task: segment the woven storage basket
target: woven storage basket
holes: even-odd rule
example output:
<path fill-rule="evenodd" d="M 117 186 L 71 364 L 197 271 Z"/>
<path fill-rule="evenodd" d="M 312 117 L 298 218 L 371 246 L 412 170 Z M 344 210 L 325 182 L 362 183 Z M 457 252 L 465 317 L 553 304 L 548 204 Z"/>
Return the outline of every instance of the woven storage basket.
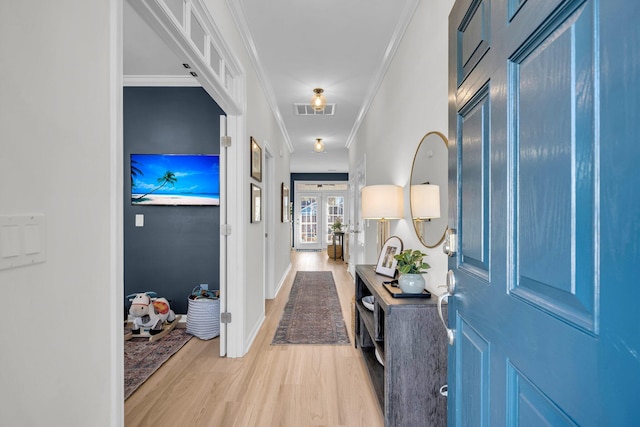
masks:
<path fill-rule="evenodd" d="M 329 258 L 341 258 L 342 256 L 342 245 L 335 245 L 337 246 L 332 245 L 328 245 L 327 248 L 327 254 Z"/>
<path fill-rule="evenodd" d="M 206 340 L 219 336 L 220 332 L 220 299 L 202 299 L 188 299 L 187 327 L 186 328 L 187 333 L 191 334 L 201 339 Z"/>

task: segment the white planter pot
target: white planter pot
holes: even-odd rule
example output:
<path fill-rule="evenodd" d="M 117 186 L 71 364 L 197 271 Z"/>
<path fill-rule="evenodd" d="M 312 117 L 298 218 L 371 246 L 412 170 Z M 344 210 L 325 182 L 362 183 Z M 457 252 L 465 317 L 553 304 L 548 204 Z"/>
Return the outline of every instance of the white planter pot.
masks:
<path fill-rule="evenodd" d="M 403 293 L 416 294 L 422 293 L 425 287 L 425 282 L 424 277 L 420 274 L 401 274 L 398 283 Z"/>

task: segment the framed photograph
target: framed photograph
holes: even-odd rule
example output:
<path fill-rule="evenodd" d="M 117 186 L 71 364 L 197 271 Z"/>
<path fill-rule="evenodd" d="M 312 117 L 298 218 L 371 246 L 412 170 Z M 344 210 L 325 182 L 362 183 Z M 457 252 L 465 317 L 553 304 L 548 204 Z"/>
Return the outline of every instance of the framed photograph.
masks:
<path fill-rule="evenodd" d="M 257 223 L 261 221 L 261 188 L 254 184 L 250 184 L 251 188 L 251 223 Z"/>
<path fill-rule="evenodd" d="M 255 179 L 260 182 L 262 177 L 262 149 L 253 137 L 250 137 L 250 158 L 251 162 L 250 163 L 251 177 Z"/>
<path fill-rule="evenodd" d="M 289 188 L 283 182 L 281 185 L 281 222 L 286 223 L 290 221 L 289 212 L 289 201 L 290 197 L 289 192 Z"/>
<path fill-rule="evenodd" d="M 403 248 L 403 244 L 400 238 L 396 236 L 392 236 L 386 240 L 382 248 L 376 268 L 376 273 L 390 277 L 395 277 L 396 271 L 397 261 L 394 256 L 401 253 Z"/>

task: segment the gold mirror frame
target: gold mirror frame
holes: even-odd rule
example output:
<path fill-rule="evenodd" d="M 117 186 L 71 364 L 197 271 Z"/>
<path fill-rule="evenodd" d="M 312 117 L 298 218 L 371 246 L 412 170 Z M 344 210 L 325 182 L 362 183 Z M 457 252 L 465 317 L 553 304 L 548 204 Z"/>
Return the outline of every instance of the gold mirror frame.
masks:
<path fill-rule="evenodd" d="M 428 220 L 412 220 L 417 237 L 426 248 L 435 248 L 443 242 L 447 228 L 448 204 L 448 141 L 444 134 L 435 131 L 427 133 L 421 140 L 415 153 L 411 172 L 410 185 L 415 185 L 428 183 L 438 185 L 440 189 L 440 217 Z M 415 218 L 413 206 L 414 202 L 410 197 L 411 217 Z M 444 142 L 444 148 L 439 144 Z"/>

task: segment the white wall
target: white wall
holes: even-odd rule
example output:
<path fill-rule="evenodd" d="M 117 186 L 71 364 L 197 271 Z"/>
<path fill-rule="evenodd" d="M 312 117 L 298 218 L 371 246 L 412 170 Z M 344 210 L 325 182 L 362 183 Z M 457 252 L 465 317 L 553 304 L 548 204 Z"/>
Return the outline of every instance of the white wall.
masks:
<path fill-rule="evenodd" d="M 427 287 L 438 295 L 443 289 L 436 290 L 435 286 L 444 284 L 447 268 L 447 260 L 440 246 L 432 249 L 425 248 L 417 238 L 410 217 L 409 203 L 410 173 L 415 152 L 423 136 L 430 131 L 439 131 L 447 136 L 448 41 L 447 36 L 448 16 L 454 0 L 439 2 L 420 2 L 389 68 L 382 84 L 366 116 L 350 149 L 350 173 L 355 174 L 357 162 L 366 151 L 366 175 L 367 185 L 380 184 L 396 184 L 404 187 L 405 220 L 391 221 L 390 234 L 400 236 L 406 249 L 419 249 L 428 254 L 426 261 L 431 265 L 427 279 Z M 376 221 L 368 221 L 370 226 L 366 230 L 366 246 L 365 263 L 372 264 L 377 263 L 376 238 Z"/>
<path fill-rule="evenodd" d="M 236 141 L 241 149 L 240 167 L 234 172 L 239 182 L 240 199 L 244 205 L 244 218 L 238 218 L 238 225 L 244 229 L 243 249 L 238 256 L 242 257 L 240 264 L 244 269 L 243 283 L 229 283 L 228 286 L 242 286 L 243 295 L 241 319 L 236 320 L 238 313 L 232 313 L 235 321 L 241 321 L 243 334 L 242 355 L 248 350 L 255 335 L 264 320 L 265 314 L 264 304 L 265 296 L 263 285 L 263 270 L 265 222 L 250 224 L 249 190 L 251 181 L 263 188 L 265 181 L 258 182 L 250 178 L 248 169 L 249 159 L 249 137 L 253 136 L 262 146 L 266 140 L 273 151 L 275 174 L 270 193 L 277 197 L 276 206 L 280 204 L 280 183 L 289 183 L 289 152 L 282 134 L 267 101 L 257 75 L 246 50 L 240 34 L 237 29 L 227 3 L 214 0 L 205 0 L 204 2 L 229 46 L 241 64 L 246 74 L 245 80 L 247 101 L 245 119 L 246 127 L 245 141 Z M 287 224 L 280 223 L 280 217 L 272 215 L 271 219 L 275 222 L 275 231 L 274 276 L 277 284 L 288 270 L 290 263 L 290 254 Z"/>
<path fill-rule="evenodd" d="M 43 214 L 46 219 L 45 241 L 46 259 L 44 263 L 0 271 L 0 298 L 4 323 L 0 331 L 0 426 L 107 426 L 121 424 L 122 378 L 122 366 L 115 355 L 122 354 L 122 260 L 117 257 L 122 245 L 121 199 L 122 183 L 119 118 L 119 54 L 111 56 L 119 44 L 111 21 L 112 11 L 119 7 L 116 0 L 69 0 L 64 2 L 40 1 L 36 2 L 4 1 L 0 3 L 0 53 L 2 72 L 0 86 L 0 215 Z"/>

